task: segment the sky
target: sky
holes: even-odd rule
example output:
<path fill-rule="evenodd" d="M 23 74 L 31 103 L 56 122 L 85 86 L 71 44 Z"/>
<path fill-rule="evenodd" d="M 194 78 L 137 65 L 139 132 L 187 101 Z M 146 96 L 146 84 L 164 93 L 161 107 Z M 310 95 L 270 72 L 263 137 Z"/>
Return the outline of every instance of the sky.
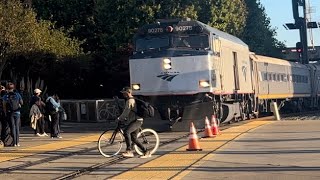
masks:
<path fill-rule="evenodd" d="M 271 23 L 270 22 L 271 27 L 276 29 L 277 34 L 276 38 L 280 41 L 284 42 L 287 47 L 295 47 L 296 42 L 298 42 L 300 38 L 299 37 L 299 30 L 287 30 L 282 26 L 286 23 L 294 23 L 294 20 L 292 10 L 292 0 L 260 0 L 260 3 L 265 7 L 265 11 L 267 15 L 270 19 Z M 311 21 L 320 22 L 320 0 L 306 0 L 306 3 L 309 3 L 311 8 Z M 320 28 L 317 28 L 312 30 L 314 46 L 320 46 Z M 311 40 L 310 36 L 308 39 L 309 45 L 311 45 Z M 308 29 L 308 35 L 311 35 L 310 31 Z"/>

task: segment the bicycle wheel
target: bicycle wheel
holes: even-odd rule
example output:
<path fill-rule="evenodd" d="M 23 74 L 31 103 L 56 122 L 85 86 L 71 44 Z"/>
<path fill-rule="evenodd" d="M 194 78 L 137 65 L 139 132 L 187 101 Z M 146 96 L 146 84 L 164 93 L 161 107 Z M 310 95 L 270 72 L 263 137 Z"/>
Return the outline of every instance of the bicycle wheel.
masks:
<path fill-rule="evenodd" d="M 122 149 L 124 142 L 124 135 L 119 132 L 118 132 L 113 136 L 113 131 L 104 131 L 100 136 L 98 142 L 98 149 L 101 155 L 102 155 L 105 157 L 111 157 L 117 155 Z"/>
<path fill-rule="evenodd" d="M 154 154 L 157 150 L 159 146 L 159 137 L 156 131 L 155 131 L 151 129 L 143 129 L 142 131 L 138 133 L 137 137 L 140 142 L 144 145 L 151 154 Z M 134 145 L 135 150 L 139 155 L 143 155 L 143 151 L 136 145 Z"/>
<path fill-rule="evenodd" d="M 107 110 L 105 109 L 103 109 L 99 111 L 99 120 L 108 120 L 109 118 L 109 114 Z"/>

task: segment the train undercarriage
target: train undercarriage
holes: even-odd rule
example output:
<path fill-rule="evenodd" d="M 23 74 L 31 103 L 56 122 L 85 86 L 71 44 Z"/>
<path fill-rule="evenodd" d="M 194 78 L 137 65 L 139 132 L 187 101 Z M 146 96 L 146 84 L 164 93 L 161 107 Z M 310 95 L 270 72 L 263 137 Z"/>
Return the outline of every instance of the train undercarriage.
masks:
<path fill-rule="evenodd" d="M 278 107 L 281 112 L 298 112 L 311 108 L 311 99 L 309 98 L 276 99 L 259 99 L 253 94 L 242 94 L 222 95 L 218 95 L 203 93 L 194 95 L 166 96 L 161 96 L 139 97 L 145 100 L 152 103 L 159 113 L 161 119 L 166 122 L 170 130 L 179 130 L 188 131 L 189 129 L 190 122 L 192 122 L 200 128 L 204 128 L 204 121 L 205 117 L 211 118 L 213 114 L 215 115 L 219 123 L 230 123 L 248 119 L 257 118 L 261 114 L 272 112 L 271 102 L 277 102 Z"/>
<path fill-rule="evenodd" d="M 256 97 L 252 94 L 245 94 L 223 95 L 217 95 L 205 93 L 198 93 L 200 94 L 192 95 L 168 96 L 160 96 L 140 97 L 153 104 L 158 111 L 161 119 L 167 121 L 170 128 L 173 129 L 189 130 L 189 122 L 193 122 L 200 125 L 204 126 L 204 121 L 205 117 L 211 118 L 213 114 L 215 115 L 219 123 L 225 123 L 234 121 L 238 121 L 253 118 L 258 116 L 258 102 Z"/>

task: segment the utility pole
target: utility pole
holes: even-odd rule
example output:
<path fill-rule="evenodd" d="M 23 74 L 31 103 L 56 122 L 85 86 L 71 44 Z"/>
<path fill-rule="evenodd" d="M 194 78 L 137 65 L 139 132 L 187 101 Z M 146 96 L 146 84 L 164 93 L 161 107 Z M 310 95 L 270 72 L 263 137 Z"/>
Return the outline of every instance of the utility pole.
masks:
<path fill-rule="evenodd" d="M 291 30 L 294 29 L 299 29 L 300 38 L 300 42 L 297 42 L 296 48 L 299 56 L 299 61 L 303 64 L 307 64 L 309 63 L 308 52 L 308 43 L 307 28 L 318 28 L 318 26 L 316 22 L 307 22 L 307 9 L 305 0 L 292 0 L 292 5 L 293 15 L 295 22 L 296 23 L 286 23 L 286 28 Z M 303 12 L 304 13 L 300 16 L 299 12 L 299 8 L 302 8 Z"/>
<path fill-rule="evenodd" d="M 305 0 L 296 0 L 292 0 L 293 3 L 295 1 L 295 5 L 293 5 L 294 11 L 294 12 L 297 12 L 292 14 L 294 14 L 295 24 L 297 24 L 299 29 L 300 37 L 300 41 L 302 45 L 302 53 L 301 51 L 302 59 L 302 64 L 309 64 L 308 53 L 308 48 L 307 29 L 307 22 L 306 9 L 306 5 Z M 300 17 L 299 14 L 299 6 L 302 6 L 303 10 L 303 17 Z"/>
<path fill-rule="evenodd" d="M 306 7 L 305 0 L 292 0 L 292 5 L 293 15 L 295 22 L 296 28 L 299 29 L 300 37 L 300 42 L 302 47 L 301 53 L 299 53 L 299 59 L 302 64 L 307 64 L 309 63 L 308 54 L 308 49 L 307 32 Z M 302 6 L 303 10 L 303 15 L 302 18 L 299 14 L 299 6 Z"/>

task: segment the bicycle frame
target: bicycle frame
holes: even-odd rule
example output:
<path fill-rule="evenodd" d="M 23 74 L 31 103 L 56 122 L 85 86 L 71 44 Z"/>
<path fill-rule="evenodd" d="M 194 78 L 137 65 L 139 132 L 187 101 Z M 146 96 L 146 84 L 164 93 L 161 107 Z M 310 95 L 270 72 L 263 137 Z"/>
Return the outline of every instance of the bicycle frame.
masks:
<path fill-rule="evenodd" d="M 125 140 L 124 132 L 123 128 L 125 124 L 123 122 L 119 121 L 118 121 L 116 126 L 114 130 L 110 129 L 103 132 L 100 136 L 98 142 L 98 148 L 101 154 L 106 157 L 110 157 L 118 154 L 120 151 Z M 154 153 L 157 149 L 159 145 L 159 138 L 157 134 L 154 130 L 150 129 L 143 129 L 141 126 L 138 130 L 137 137 L 142 144 L 141 145 L 143 146 L 152 153 Z M 133 142 L 132 142 L 131 146 L 135 148 L 134 149 L 139 155 L 143 155 L 144 152 L 142 150 L 140 144 L 139 147 Z M 107 153 L 104 152 L 103 147 L 105 143 L 112 148 L 113 148 L 114 146 L 115 150 L 110 149 L 111 151 Z M 105 133 L 109 134 L 107 139 L 103 138 Z"/>
<path fill-rule="evenodd" d="M 109 142 L 112 144 L 114 141 L 116 135 L 119 131 L 123 136 L 124 134 L 124 132 L 122 127 L 121 126 L 125 124 L 119 121 L 117 124 L 116 128 L 114 129 L 116 130 L 114 130 Z M 146 138 L 144 133 L 141 133 L 141 135 L 143 139 L 143 140 L 145 143 L 149 143 L 147 139 L 148 138 Z M 142 130 L 141 126 L 139 129 L 139 132 L 143 131 Z"/>
<path fill-rule="evenodd" d="M 123 129 L 121 127 L 122 123 L 119 121 L 117 124 L 117 125 L 114 131 L 113 132 L 111 137 L 109 141 L 111 145 L 114 141 L 115 137 L 118 132 L 119 132 L 124 135 Z"/>

